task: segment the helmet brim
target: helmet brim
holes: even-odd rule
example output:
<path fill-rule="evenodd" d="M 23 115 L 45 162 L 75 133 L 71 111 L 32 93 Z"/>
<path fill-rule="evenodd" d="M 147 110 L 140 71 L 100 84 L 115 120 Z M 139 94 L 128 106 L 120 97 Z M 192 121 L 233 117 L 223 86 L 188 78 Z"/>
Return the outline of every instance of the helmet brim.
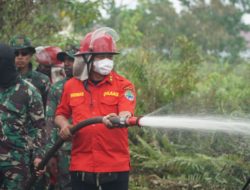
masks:
<path fill-rule="evenodd" d="M 58 60 L 63 62 L 65 59 L 66 54 L 67 56 L 66 52 L 61 52 L 57 54 L 57 58 Z"/>
<path fill-rule="evenodd" d="M 70 54 L 66 52 L 60 52 L 57 54 L 57 58 L 58 60 L 63 62 L 64 60 L 65 62 L 65 57 L 67 56 L 73 59 L 75 58 L 75 56 L 74 58 L 75 54 Z"/>
<path fill-rule="evenodd" d="M 100 55 L 107 54 L 116 55 L 121 53 L 119 52 L 89 52 L 83 53 L 79 52 L 75 54 L 74 55 L 74 56 L 85 55 Z"/>
<path fill-rule="evenodd" d="M 27 50 L 33 54 L 37 53 L 36 52 L 35 48 L 32 46 L 25 46 L 27 47 L 23 46 L 25 47 L 14 47 L 14 50 L 18 50 L 29 49 Z"/>

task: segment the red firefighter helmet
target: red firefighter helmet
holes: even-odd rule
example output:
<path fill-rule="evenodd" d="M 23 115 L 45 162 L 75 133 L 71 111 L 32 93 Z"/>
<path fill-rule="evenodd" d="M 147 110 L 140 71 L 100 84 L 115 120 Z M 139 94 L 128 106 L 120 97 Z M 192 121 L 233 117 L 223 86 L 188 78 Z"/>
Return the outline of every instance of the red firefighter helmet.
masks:
<path fill-rule="evenodd" d="M 118 34 L 111 28 L 107 27 L 104 27 L 100 28 L 91 33 L 88 33 L 85 37 L 80 43 L 80 51 L 75 55 L 93 54 L 91 55 L 100 54 L 118 54 L 116 47 L 116 42 L 119 38 Z"/>
<path fill-rule="evenodd" d="M 80 42 L 80 47 L 79 51 L 75 54 L 76 56 L 79 55 L 89 54 L 89 49 L 92 33 L 91 31 L 90 33 L 86 34 L 84 38 L 84 40 L 83 38 Z"/>
<path fill-rule="evenodd" d="M 92 54 L 118 54 L 117 50 L 116 49 L 116 45 L 114 41 L 110 35 L 105 34 L 105 35 L 102 36 L 94 40 L 93 41 L 90 45 L 90 47 L 89 49 Z"/>
<path fill-rule="evenodd" d="M 35 55 L 36 61 L 40 64 L 46 65 L 50 66 L 63 67 L 63 62 L 59 61 L 57 58 L 57 54 L 62 51 L 59 47 L 53 46 L 46 46 L 44 47 L 37 47 L 36 50 L 37 51 Z"/>

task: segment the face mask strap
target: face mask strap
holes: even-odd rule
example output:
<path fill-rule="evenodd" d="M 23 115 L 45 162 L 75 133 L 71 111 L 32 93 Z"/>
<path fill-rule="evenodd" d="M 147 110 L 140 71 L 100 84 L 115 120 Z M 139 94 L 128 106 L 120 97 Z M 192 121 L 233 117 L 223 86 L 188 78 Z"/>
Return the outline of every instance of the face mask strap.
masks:
<path fill-rule="evenodd" d="M 90 72 L 93 64 L 94 58 L 95 56 L 92 54 L 88 54 L 86 55 L 82 55 L 83 58 L 85 63 L 87 63 L 88 79 L 90 76 Z"/>

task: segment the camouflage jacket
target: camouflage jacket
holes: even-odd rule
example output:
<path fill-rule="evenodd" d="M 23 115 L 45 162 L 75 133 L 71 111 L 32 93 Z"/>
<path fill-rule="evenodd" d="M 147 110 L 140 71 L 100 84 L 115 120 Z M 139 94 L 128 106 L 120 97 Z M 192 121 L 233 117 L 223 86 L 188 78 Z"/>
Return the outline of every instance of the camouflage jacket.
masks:
<path fill-rule="evenodd" d="M 50 89 L 47 97 L 46 112 L 46 119 L 48 127 L 50 127 L 49 143 L 48 144 L 47 148 L 49 148 L 55 143 L 58 138 L 58 130 L 54 123 L 55 112 L 57 107 L 60 102 L 61 97 L 63 89 L 63 87 L 68 78 L 65 78 L 61 80 L 52 85 Z M 63 147 L 62 148 L 63 150 L 67 150 L 67 151 L 71 149 L 71 147 L 70 143 L 64 143 Z"/>
<path fill-rule="evenodd" d="M 37 91 L 33 85 L 20 78 L 19 77 L 17 84 L 4 90 L 5 89 L 0 89 L 0 154 L 0 165 L 2 165 L 20 161 L 24 158 L 26 165 L 29 161 L 28 154 L 29 150 L 33 149 L 35 156 L 43 156 L 43 152 L 42 148 L 45 144 L 46 137 L 45 128 L 44 110 L 43 108 L 41 95 Z"/>
<path fill-rule="evenodd" d="M 48 93 L 50 86 L 50 81 L 49 77 L 42 73 L 35 71 L 32 70 L 32 66 L 30 62 L 29 66 L 29 70 L 26 74 L 22 75 L 21 75 L 23 79 L 27 80 L 29 82 L 35 86 L 39 91 L 42 96 L 43 104 L 45 108 L 46 102 L 46 101 Z"/>

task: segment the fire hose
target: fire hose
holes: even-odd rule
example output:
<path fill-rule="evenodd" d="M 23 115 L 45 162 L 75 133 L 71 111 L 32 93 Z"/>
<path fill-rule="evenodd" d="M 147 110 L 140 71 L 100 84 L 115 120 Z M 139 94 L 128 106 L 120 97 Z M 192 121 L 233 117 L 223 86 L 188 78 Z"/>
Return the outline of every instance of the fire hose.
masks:
<path fill-rule="evenodd" d="M 115 128 L 121 128 L 131 126 L 140 126 L 139 122 L 140 118 L 141 117 L 132 117 L 128 118 L 120 117 L 112 117 L 110 120 L 114 127 Z M 42 170 L 47 164 L 50 159 L 63 144 L 66 141 L 60 137 L 59 138 L 56 142 L 52 148 L 47 151 L 44 157 L 36 169 L 38 172 L 38 170 Z M 102 123 L 103 121 L 103 117 L 99 116 L 100 117 L 96 117 L 85 120 L 77 124 L 71 128 L 70 127 L 70 131 L 72 135 L 82 128 L 83 128 L 92 124 Z M 31 176 L 26 185 L 25 190 L 30 190 L 34 184 L 37 178 L 35 171 Z"/>

